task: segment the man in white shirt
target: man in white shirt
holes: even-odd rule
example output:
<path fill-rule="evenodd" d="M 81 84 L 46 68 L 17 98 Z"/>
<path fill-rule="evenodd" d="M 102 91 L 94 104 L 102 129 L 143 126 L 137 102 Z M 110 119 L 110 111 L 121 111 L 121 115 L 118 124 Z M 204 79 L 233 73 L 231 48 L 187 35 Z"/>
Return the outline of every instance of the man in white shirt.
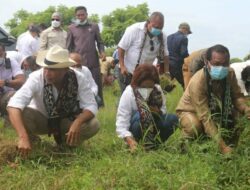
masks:
<path fill-rule="evenodd" d="M 8 102 L 10 98 L 14 94 L 16 90 L 22 86 L 25 81 L 24 75 L 19 64 L 20 63 L 17 63 L 15 59 L 9 58 L 6 55 L 5 46 L 1 44 L 0 45 L 0 112 L 2 116 L 6 115 L 6 107 Z"/>
<path fill-rule="evenodd" d="M 248 61 L 236 63 L 230 64 L 230 68 L 231 67 L 234 69 L 238 84 L 240 86 L 241 90 L 241 91 L 244 95 L 245 96 L 250 96 L 250 95 L 246 88 L 245 84 L 247 81 L 242 79 L 242 74 L 243 70 L 247 67 L 250 67 L 250 60 L 246 60 Z M 249 74 L 248 74 L 250 79 L 250 72 Z M 247 80 L 248 76 L 245 77 Z"/>
<path fill-rule="evenodd" d="M 20 67 L 24 58 L 20 52 L 16 51 L 6 51 L 6 56 L 7 58 L 11 58 L 15 60 L 15 61 L 19 63 Z"/>
<path fill-rule="evenodd" d="M 22 56 L 26 57 L 31 56 L 36 54 L 39 48 L 39 41 L 38 37 L 39 33 L 40 32 L 38 27 L 34 25 L 30 25 L 28 31 L 27 31 L 19 36 L 17 40 L 16 50 L 22 54 Z"/>
<path fill-rule="evenodd" d="M 168 56 L 167 37 L 162 31 L 164 24 L 164 17 L 162 13 L 158 12 L 154 12 L 149 18 L 147 22 L 136 23 L 128 27 L 118 45 L 118 49 L 120 69 L 120 75 L 119 79 L 123 86 L 121 90 L 124 91 L 125 87 L 130 83 L 134 70 L 137 64 L 152 64 L 157 56 L 161 65 L 161 73 L 165 73 L 168 72 Z"/>
<path fill-rule="evenodd" d="M 68 50 L 64 49 L 57 45 L 55 45 L 50 50 L 43 52 L 39 52 L 37 58 L 37 64 L 43 68 L 32 73 L 31 73 L 25 84 L 16 93 L 10 100 L 8 104 L 8 111 L 10 120 L 13 127 L 15 128 L 19 138 L 18 145 L 18 149 L 22 156 L 27 156 L 31 149 L 32 138 L 37 137 L 36 135 L 53 134 L 55 140 L 58 145 L 62 145 L 66 144 L 70 146 L 74 146 L 78 145 L 83 141 L 95 135 L 99 129 L 99 125 L 97 120 L 95 117 L 98 111 L 94 96 L 90 88 L 88 87 L 86 78 L 80 73 L 69 68 L 71 66 L 75 64 L 75 62 L 69 58 L 69 54 Z"/>
<path fill-rule="evenodd" d="M 82 73 L 88 81 L 88 85 L 91 90 L 93 93 L 95 97 L 96 101 L 98 105 L 98 108 L 101 102 L 100 97 L 98 95 L 98 87 L 94 80 L 92 75 L 88 67 L 84 66 L 83 67 L 82 59 L 81 55 L 77 53 L 70 53 L 70 58 L 76 62 L 76 64 L 72 66 L 72 68 Z"/>

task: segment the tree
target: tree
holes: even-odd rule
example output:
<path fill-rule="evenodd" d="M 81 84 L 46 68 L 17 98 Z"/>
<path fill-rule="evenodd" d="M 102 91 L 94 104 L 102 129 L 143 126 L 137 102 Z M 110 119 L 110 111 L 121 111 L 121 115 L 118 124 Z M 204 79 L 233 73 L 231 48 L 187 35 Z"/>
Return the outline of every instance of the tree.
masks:
<path fill-rule="evenodd" d="M 144 4 L 140 4 L 135 7 L 131 6 L 127 6 L 127 8 L 125 9 L 120 9 L 120 8 L 115 10 L 108 15 L 105 15 L 102 17 L 103 29 L 101 34 L 105 45 L 109 47 L 116 45 L 120 40 L 126 28 L 133 23 L 145 21 L 148 17 L 149 10 L 148 7 L 147 3 L 142 3 Z"/>
<path fill-rule="evenodd" d="M 63 5 L 56 6 L 58 7 L 52 6 L 48 7 L 46 10 L 39 12 L 35 13 L 35 14 L 28 12 L 24 10 L 20 10 L 15 13 L 13 18 L 8 21 L 5 25 L 10 31 L 10 34 L 14 36 L 14 37 L 18 37 L 21 33 L 25 32 L 30 24 L 37 24 L 37 25 L 42 23 L 46 25 L 48 28 L 51 24 L 51 16 L 56 10 L 61 13 L 62 13 L 63 17 L 63 28 L 67 30 L 67 26 L 71 24 L 74 17 L 74 11 L 75 7 L 69 7 L 69 8 Z M 100 22 L 100 17 L 96 14 L 92 14 L 94 15 L 90 15 L 89 19 L 93 22 L 98 23 Z"/>
<path fill-rule="evenodd" d="M 250 60 L 250 53 L 246 55 L 243 60 L 245 61 Z"/>
<path fill-rule="evenodd" d="M 238 62 L 243 62 L 242 59 L 238 58 L 231 58 L 230 60 L 230 64 Z"/>

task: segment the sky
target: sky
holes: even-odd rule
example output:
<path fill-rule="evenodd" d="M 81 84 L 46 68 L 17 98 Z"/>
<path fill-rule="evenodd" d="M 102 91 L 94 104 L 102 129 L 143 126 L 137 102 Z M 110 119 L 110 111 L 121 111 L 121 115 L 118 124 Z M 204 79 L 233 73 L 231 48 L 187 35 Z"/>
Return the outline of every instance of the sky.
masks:
<path fill-rule="evenodd" d="M 110 13 L 117 8 L 126 8 L 128 5 L 135 6 L 142 3 L 147 3 L 151 14 L 153 11 L 159 11 L 163 13 L 165 17 L 164 32 L 168 35 L 177 31 L 178 27 L 181 22 L 189 22 L 193 34 L 188 36 L 189 40 L 188 48 L 190 53 L 193 51 L 211 46 L 217 44 L 221 44 L 229 48 L 231 54 L 231 58 L 236 57 L 243 59 L 250 51 L 250 42 L 249 38 L 250 30 L 250 19 L 249 15 L 250 1 L 246 0 L 184 0 L 115 0 L 91 0 L 87 1 L 81 0 L 19 0 L 9 0 L 1 3 L 0 10 L 0 26 L 4 28 L 4 23 L 11 19 L 16 11 L 23 9 L 34 13 L 44 10 L 50 6 L 54 6 L 63 5 L 73 7 L 81 5 L 87 7 L 89 15 L 93 14 L 97 14 L 101 17 Z"/>

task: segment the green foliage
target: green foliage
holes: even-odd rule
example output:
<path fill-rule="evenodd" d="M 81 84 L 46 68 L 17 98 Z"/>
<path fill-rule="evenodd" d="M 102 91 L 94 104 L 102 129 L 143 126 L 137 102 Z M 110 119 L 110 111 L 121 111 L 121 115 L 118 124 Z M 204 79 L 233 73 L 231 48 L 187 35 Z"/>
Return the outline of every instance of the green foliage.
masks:
<path fill-rule="evenodd" d="M 239 58 L 233 58 L 231 59 L 230 60 L 230 64 L 238 62 L 243 62 L 243 60 Z"/>
<path fill-rule="evenodd" d="M 68 25 L 70 25 L 74 16 L 74 7 L 67 7 L 63 5 L 56 6 L 58 7 L 52 6 L 48 7 L 46 10 L 32 14 L 24 10 L 20 10 L 15 13 L 13 18 L 8 21 L 5 25 L 10 31 L 10 34 L 14 36 L 15 37 L 17 37 L 22 33 L 26 31 L 28 27 L 31 23 L 39 25 L 39 24 L 44 23 L 48 28 L 51 24 L 51 16 L 56 10 L 61 13 L 62 13 L 63 17 L 63 28 L 67 30 Z M 98 23 L 100 22 L 100 18 L 97 14 L 89 15 L 89 19 L 93 22 Z"/>
<path fill-rule="evenodd" d="M 108 15 L 103 15 L 102 20 L 103 26 L 102 37 L 105 43 L 105 45 L 109 47 L 118 44 L 124 32 L 127 27 L 128 26 L 134 23 L 139 22 L 145 21 L 148 17 L 149 10 L 148 7 L 147 3 L 142 3 L 144 4 L 140 4 L 135 7 L 131 6 L 127 6 L 127 8 L 125 9 L 117 9 L 113 11 Z"/>
<path fill-rule="evenodd" d="M 33 147 L 33 152 L 27 160 L 23 160 L 17 157 L 15 161 L 16 165 L 10 163 L 5 165 L 0 165 L 0 189 L 10 190 L 15 189 L 24 190 L 28 189 L 32 190 L 43 189 L 51 190 L 100 189 L 174 189 L 190 190 L 201 189 L 211 190 L 222 189 L 250 189 L 249 171 L 250 171 L 249 159 L 250 155 L 250 138 L 249 120 L 242 118 L 238 124 L 245 127 L 238 146 L 231 156 L 224 156 L 218 153 L 218 148 L 212 140 L 203 139 L 199 139 L 189 143 L 188 148 L 188 153 L 182 155 L 179 150 L 180 136 L 180 132 L 178 129 L 173 136 L 156 151 L 146 152 L 140 149 L 133 154 L 129 152 L 123 140 L 117 138 L 115 132 L 115 121 L 118 97 L 113 95 L 113 86 L 104 88 L 105 107 L 101 109 L 98 114 L 98 118 L 100 122 L 101 128 L 100 132 L 94 137 L 79 147 L 74 149 L 66 149 L 59 153 L 53 146 L 53 142 L 52 138 L 44 137 L 42 143 Z M 182 93 L 182 88 L 178 85 L 173 92 L 167 94 L 168 112 L 173 113 L 175 108 Z M 16 136 L 13 130 L 8 128 L 0 128 L 0 139 L 12 139 Z"/>
<path fill-rule="evenodd" d="M 115 50 L 115 48 L 114 47 L 110 47 L 105 49 L 106 56 L 111 56 L 112 58 L 113 53 Z"/>
<path fill-rule="evenodd" d="M 243 60 L 245 61 L 250 60 L 250 52 L 249 54 L 245 56 Z"/>
<path fill-rule="evenodd" d="M 100 22 L 100 18 L 99 18 L 98 14 L 93 14 L 87 18 L 92 22 L 95 23 L 99 24 L 98 23 Z"/>

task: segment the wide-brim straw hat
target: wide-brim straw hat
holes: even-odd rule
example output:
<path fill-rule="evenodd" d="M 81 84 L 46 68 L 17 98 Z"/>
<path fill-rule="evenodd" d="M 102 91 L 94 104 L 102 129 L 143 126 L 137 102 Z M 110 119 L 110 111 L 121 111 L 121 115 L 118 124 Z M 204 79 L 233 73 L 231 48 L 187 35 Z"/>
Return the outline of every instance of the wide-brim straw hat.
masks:
<path fill-rule="evenodd" d="M 69 58 L 69 51 L 66 49 L 64 49 L 58 45 L 53 45 L 49 50 L 41 51 L 38 52 L 36 60 L 37 64 L 45 68 L 65 68 L 70 67 L 76 64 L 77 63 L 73 60 Z"/>

